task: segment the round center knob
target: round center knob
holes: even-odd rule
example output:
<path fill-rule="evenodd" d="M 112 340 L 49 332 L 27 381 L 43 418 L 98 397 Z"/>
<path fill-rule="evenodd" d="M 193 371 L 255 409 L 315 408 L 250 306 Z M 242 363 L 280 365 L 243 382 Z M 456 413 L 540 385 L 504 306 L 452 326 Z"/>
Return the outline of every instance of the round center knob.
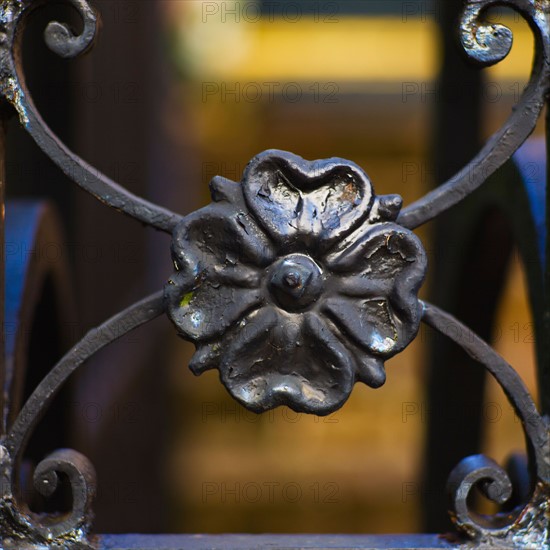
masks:
<path fill-rule="evenodd" d="M 270 270 L 269 285 L 272 294 L 280 306 L 287 310 L 294 311 L 305 309 L 319 298 L 323 285 L 322 273 L 320 268 L 310 257 L 300 254 L 294 254 L 277 261 Z"/>
<path fill-rule="evenodd" d="M 302 279 L 300 273 L 291 271 L 284 276 L 284 284 L 290 288 L 292 289 L 300 287 L 303 284 Z"/>

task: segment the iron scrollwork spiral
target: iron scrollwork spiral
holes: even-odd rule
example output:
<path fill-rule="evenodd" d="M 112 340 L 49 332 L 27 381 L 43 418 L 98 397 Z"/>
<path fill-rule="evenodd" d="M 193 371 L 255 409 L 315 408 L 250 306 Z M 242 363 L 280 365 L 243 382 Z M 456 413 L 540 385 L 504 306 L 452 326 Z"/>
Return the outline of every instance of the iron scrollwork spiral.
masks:
<path fill-rule="evenodd" d="M 397 223 L 412 229 L 425 223 L 457 204 L 481 185 L 505 163 L 525 141 L 533 131 L 545 104 L 545 96 L 548 90 L 550 74 L 550 28 L 547 21 L 550 4 L 547 0 L 467 0 L 460 28 L 460 39 L 465 52 L 470 60 L 481 67 L 487 67 L 504 59 L 510 51 L 512 42 L 512 32 L 505 25 L 488 23 L 485 16 L 490 7 L 505 6 L 518 11 L 528 22 L 535 38 L 535 57 L 529 82 L 522 94 L 520 100 L 503 126 L 494 133 L 476 157 L 466 166 L 448 180 L 402 211 Z"/>
<path fill-rule="evenodd" d="M 550 501 L 550 444 L 548 419 L 540 415 L 527 389 L 516 371 L 488 345 L 457 320 L 434 306 L 426 303 L 424 307 L 423 321 L 461 346 L 470 357 L 484 366 L 500 385 L 521 422 L 525 435 L 531 481 L 531 498 L 529 502 L 523 503 L 510 512 L 497 514 L 493 516 L 484 516 L 471 510 L 469 500 L 473 488 L 479 488 L 483 495 L 497 504 L 505 504 L 512 496 L 512 484 L 507 472 L 490 459 L 482 455 L 464 458 L 455 468 L 448 479 L 451 518 L 462 531 L 478 543 L 513 548 L 519 545 L 529 548 L 544 547 L 548 542 L 548 508 Z"/>
<path fill-rule="evenodd" d="M 212 204 L 184 218 L 134 195 L 87 164 L 61 142 L 41 118 L 26 87 L 20 59 L 24 24 L 33 10 L 48 0 L 0 0 L 0 96 L 36 143 L 76 184 L 110 207 L 173 236 L 172 255 L 176 269 L 163 290 L 126 309 L 90 333 L 56 365 L 34 391 L 0 444 L 0 532 L 3 547 L 16 547 L 21 540 L 58 548 L 88 546 L 96 474 L 87 459 L 71 449 L 56 451 L 36 466 L 33 484 L 44 497 L 54 493 L 61 475 L 69 479 L 74 500 L 69 513 L 51 517 L 36 515 L 17 497 L 18 465 L 26 444 L 42 413 L 71 373 L 102 347 L 165 312 L 180 334 L 198 347 L 190 366 L 196 374 L 215 367 L 231 395 L 257 413 L 282 405 L 321 416 L 342 407 L 357 380 L 377 389 L 385 380 L 384 361 L 404 349 L 416 336 L 421 320 L 456 342 L 496 378 L 523 423 L 531 476 L 530 499 L 510 512 L 487 517 L 472 512 L 467 501 L 474 486 L 500 505 L 509 499 L 512 488 L 508 474 L 490 459 L 480 456 L 465 458 L 450 475 L 451 517 L 466 538 L 456 544 L 538 547 L 548 543 L 550 456 L 548 422 L 539 413 L 515 370 L 459 322 L 437 308 L 417 298 L 428 264 L 421 242 L 411 231 L 456 204 L 478 187 L 516 151 L 533 130 L 544 105 L 550 77 L 549 0 L 467 0 L 459 36 L 467 55 L 482 67 L 504 60 L 512 45 L 512 32 L 504 26 L 488 24 L 484 16 L 491 6 L 502 5 L 515 9 L 527 20 L 535 36 L 536 53 L 531 79 L 511 117 L 464 170 L 403 211 L 399 195 L 376 196 L 366 173 L 352 162 L 337 159 L 309 162 L 287 152 L 267 151 L 253 158 L 240 183 L 216 177 L 211 184 Z M 65 23 L 51 22 L 44 33 L 47 46 L 61 57 L 72 58 L 92 48 L 97 30 L 98 16 L 85 0 L 65 0 L 81 15 L 82 31 L 75 35 Z"/>

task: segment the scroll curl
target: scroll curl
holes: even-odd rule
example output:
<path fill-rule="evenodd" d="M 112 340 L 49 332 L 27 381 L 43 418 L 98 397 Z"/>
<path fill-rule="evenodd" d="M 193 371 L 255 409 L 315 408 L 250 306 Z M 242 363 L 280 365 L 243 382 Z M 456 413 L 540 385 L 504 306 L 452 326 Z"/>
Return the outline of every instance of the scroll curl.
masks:
<path fill-rule="evenodd" d="M 507 56 L 511 48 L 513 38 L 511 30 L 504 26 L 488 23 L 485 16 L 488 9 L 495 6 L 506 6 L 514 9 L 525 18 L 533 32 L 535 39 L 535 54 L 533 67 L 529 82 L 513 111 L 505 123 L 489 140 L 476 157 L 459 172 L 419 200 L 404 208 L 397 222 L 411 230 L 429 221 L 458 203 L 480 186 L 510 158 L 532 133 L 545 103 L 545 96 L 549 88 L 550 70 L 550 45 L 549 26 L 546 20 L 548 4 L 537 0 L 466 0 L 460 31 L 461 43 L 466 53 L 471 60 L 481 66 L 489 66 L 502 60 Z"/>
<path fill-rule="evenodd" d="M 66 58 L 71 58 L 79 56 L 89 50 L 93 45 L 95 40 L 98 23 L 98 14 L 83 0 L 69 0 L 81 15 L 84 25 L 82 32 L 78 35 L 73 32 L 67 24 L 56 21 L 53 21 L 48 24 L 44 32 L 45 42 L 52 51 L 61 57 Z"/>
<path fill-rule="evenodd" d="M 133 305 L 90 332 L 51 370 L 30 396 L 16 419 L 7 436 L 2 440 L 0 448 L 0 525 L 2 532 L 11 532 L 14 537 L 24 533 L 38 541 L 49 541 L 62 537 L 78 540 L 84 540 L 91 521 L 90 505 L 95 493 L 95 475 L 92 465 L 83 455 L 72 450 L 64 449 L 55 452 L 39 463 L 34 472 L 34 485 L 43 496 L 51 496 L 57 487 L 59 473 L 65 474 L 71 483 L 73 502 L 71 511 L 65 516 L 43 517 L 28 511 L 26 504 L 17 500 L 17 468 L 28 440 L 43 413 L 70 375 L 95 353 L 134 329 L 161 315 L 164 311 L 162 292 L 158 292 Z"/>
<path fill-rule="evenodd" d="M 96 492 L 96 477 L 94 468 L 88 459 L 83 455 L 73 450 L 67 449 L 61 449 L 51 454 L 38 464 L 33 475 L 34 485 L 38 492 L 46 497 L 52 496 L 56 491 L 59 480 L 59 474 L 64 474 L 70 480 L 73 502 L 70 512 L 64 516 L 54 519 L 42 516 L 35 517 L 35 522 L 38 532 L 46 539 L 52 539 L 82 530 L 87 532 L 91 518 L 91 505 Z"/>
<path fill-rule="evenodd" d="M 68 149 L 51 130 L 38 112 L 26 85 L 22 63 L 21 46 L 25 25 L 31 13 L 38 7 L 48 3 L 48 0 L 6 0 L 0 4 L 0 96 L 15 109 L 18 114 L 21 124 L 47 156 L 73 181 L 101 202 L 145 224 L 166 232 L 171 233 L 181 219 L 179 215 L 134 195 L 94 168 Z M 53 21 L 47 25 L 44 35 L 47 46 L 57 54 L 65 58 L 71 58 L 82 54 L 93 46 L 98 26 L 98 16 L 85 0 L 65 0 L 77 11 L 83 21 L 83 28 L 80 34 L 76 34 L 64 23 Z"/>
<path fill-rule="evenodd" d="M 550 435 L 548 423 L 538 412 L 528 390 L 515 370 L 487 344 L 455 318 L 430 304 L 424 303 L 423 321 L 427 324 L 459 345 L 470 357 L 484 366 L 502 388 L 522 424 L 527 446 L 527 452 L 532 480 L 530 500 L 507 513 L 499 513 L 493 516 L 483 516 L 470 510 L 468 498 L 473 488 L 478 487 L 485 496 L 497 504 L 502 504 L 508 501 L 512 493 L 512 485 L 507 473 L 492 460 L 482 455 L 471 456 L 461 461 L 451 474 L 448 481 L 448 489 L 451 499 L 451 518 L 459 529 L 474 538 L 501 541 L 510 541 L 519 537 L 530 537 L 530 541 L 544 539 L 548 532 L 546 513 L 550 496 Z"/>

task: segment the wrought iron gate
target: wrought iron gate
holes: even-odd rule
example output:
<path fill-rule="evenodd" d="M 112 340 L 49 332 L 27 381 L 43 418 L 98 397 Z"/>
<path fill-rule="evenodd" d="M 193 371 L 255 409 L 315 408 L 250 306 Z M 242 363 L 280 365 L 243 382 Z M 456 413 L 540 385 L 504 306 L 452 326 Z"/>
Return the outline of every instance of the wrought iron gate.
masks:
<path fill-rule="evenodd" d="M 532 132 L 545 105 L 550 86 L 550 0 L 466 0 L 460 28 L 460 41 L 469 58 L 483 67 L 500 62 L 511 50 L 512 34 L 506 26 L 487 23 L 483 14 L 496 4 L 511 7 L 525 17 L 535 37 L 536 54 L 530 81 L 512 115 L 469 164 L 451 179 L 404 209 L 399 195 L 377 196 L 372 183 L 361 167 L 340 157 L 309 162 L 291 153 L 274 150 L 263 152 L 250 161 L 239 183 L 218 176 L 210 183 L 211 205 L 185 217 L 135 196 L 77 157 L 50 130 L 35 107 L 26 86 L 21 61 L 21 46 L 25 24 L 32 12 L 48 0 L 0 0 L 0 79 L 3 120 L 14 115 L 36 144 L 73 181 L 104 204 L 158 230 L 171 234 L 174 271 L 164 289 L 129 307 L 89 333 L 52 368 L 19 411 L 9 397 L 15 374 L 9 360 L 3 367 L 1 471 L 0 531 L 4 548 L 282 548 L 440 548 L 477 547 L 542 548 L 549 543 L 550 453 L 548 418 L 539 412 L 515 369 L 467 327 L 435 305 L 417 299 L 428 268 L 426 251 L 413 230 L 461 202 L 506 163 Z M 384 362 L 410 345 L 422 321 L 457 344 L 495 378 L 521 420 L 526 439 L 530 481 L 527 500 L 511 510 L 488 517 L 473 512 L 468 501 L 474 487 L 499 505 L 508 502 L 513 489 L 508 473 L 488 457 L 478 455 L 464 458 L 449 475 L 450 513 L 457 530 L 454 535 L 368 536 L 90 536 L 95 483 L 94 468 L 83 455 L 68 449 L 57 450 L 39 463 L 33 474 L 35 489 L 47 498 L 55 493 L 61 475 L 70 481 L 73 505 L 67 514 L 38 515 L 22 500 L 18 485 L 20 461 L 29 437 L 42 415 L 69 376 L 92 355 L 130 331 L 166 313 L 180 336 L 195 343 L 196 351 L 189 368 L 196 374 L 215 368 L 229 393 L 248 409 L 260 413 L 284 404 L 298 412 L 325 415 L 343 406 L 358 380 L 375 389 L 385 383 Z M 75 57 L 93 46 L 99 19 L 86 0 L 67 0 L 82 17 L 83 31 L 77 36 L 66 25 L 53 20 L 44 33 L 49 49 L 66 58 Z M 547 413 L 550 351 L 545 350 L 540 367 L 543 413 Z M 545 291 L 542 335 L 550 330 L 550 305 Z M 550 254 L 545 253 L 545 281 L 550 281 Z"/>

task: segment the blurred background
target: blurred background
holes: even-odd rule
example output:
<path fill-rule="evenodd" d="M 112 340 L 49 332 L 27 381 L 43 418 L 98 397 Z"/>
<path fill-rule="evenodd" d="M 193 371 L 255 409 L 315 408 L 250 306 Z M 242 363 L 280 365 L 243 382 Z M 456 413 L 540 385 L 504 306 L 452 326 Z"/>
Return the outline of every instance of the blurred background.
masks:
<path fill-rule="evenodd" d="M 352 160 L 366 169 L 378 194 L 399 193 L 410 204 L 465 164 L 507 117 L 528 79 L 534 41 L 526 23 L 511 11 L 494 10 L 489 17 L 514 29 L 514 49 L 504 62 L 479 74 L 463 62 L 455 35 L 461 1 L 195 0 L 96 0 L 103 24 L 96 48 L 84 58 L 70 62 L 59 60 L 42 45 L 41 30 L 52 17 L 79 19 L 63 7 L 48 8 L 36 16 L 27 32 L 25 61 L 30 89 L 48 124 L 87 161 L 134 192 L 184 214 L 208 203 L 208 181 L 217 174 L 239 181 L 247 161 L 266 148 L 286 149 L 309 159 L 337 156 Z M 490 381 L 480 384 L 480 396 L 469 386 L 472 380 L 459 374 L 448 390 L 462 397 L 444 413 L 441 404 L 430 399 L 431 369 L 444 373 L 448 362 L 428 360 L 431 336 L 424 328 L 409 349 L 387 363 L 387 384 L 376 392 L 359 384 L 343 409 L 326 418 L 298 415 L 284 407 L 256 417 L 231 400 L 213 371 L 195 379 L 187 368 L 193 347 L 177 338 L 167 319 L 162 319 L 125 337 L 89 362 L 59 401 L 65 413 L 46 417 L 40 429 L 45 436 L 35 452 L 50 450 L 52 435 L 87 454 L 98 468 L 99 486 L 95 528 L 99 532 L 263 532 L 376 533 L 445 530 L 444 484 L 430 481 L 427 464 L 441 464 L 447 475 L 450 470 L 441 457 L 461 441 L 503 463 L 511 451 L 524 449 L 520 424 L 499 388 Z M 145 294 L 160 289 L 171 272 L 170 239 L 112 212 L 70 184 L 12 122 L 9 129 L 8 186 L 11 197 L 44 197 L 56 202 L 64 229 L 63 257 L 69 264 L 74 288 L 62 290 L 74 298 L 75 316 L 65 321 L 69 342 Z M 499 268 L 498 303 L 486 335 L 535 392 L 535 334 L 527 297 L 525 269 L 511 238 Z M 428 299 L 453 291 L 448 280 L 435 278 L 444 250 L 461 250 L 460 224 L 469 224 L 468 215 L 457 215 L 454 230 L 429 224 L 419 231 L 434 267 L 421 295 Z M 433 419 L 445 414 L 447 439 L 431 446 L 428 434 Z M 483 269 L 466 292 L 494 283 Z M 486 256 L 502 244 L 503 236 L 496 230 Z M 481 425 L 472 430 L 471 411 L 481 411 Z M 426 517 L 431 503 L 440 507 L 441 516 Z M 469 320 L 486 315 L 473 307 Z M 545 169 L 534 162 L 532 171 Z"/>

